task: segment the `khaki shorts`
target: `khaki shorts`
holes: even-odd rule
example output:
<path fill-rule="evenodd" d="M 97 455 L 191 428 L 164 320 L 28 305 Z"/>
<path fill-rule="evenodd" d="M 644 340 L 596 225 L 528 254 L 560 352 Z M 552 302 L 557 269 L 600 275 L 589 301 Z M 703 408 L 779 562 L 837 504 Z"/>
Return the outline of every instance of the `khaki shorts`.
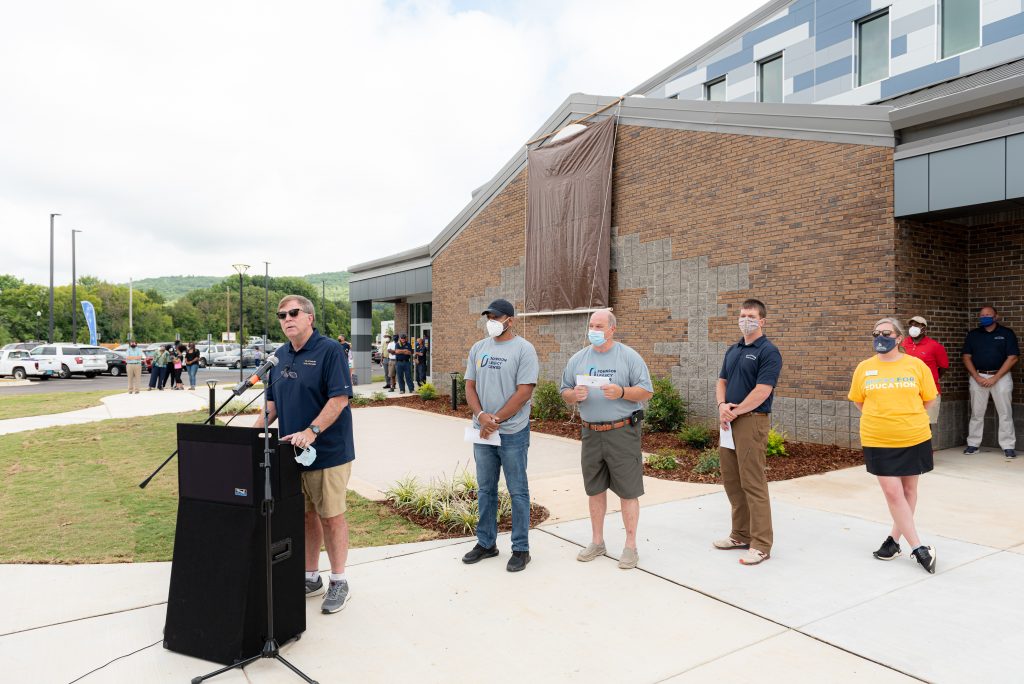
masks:
<path fill-rule="evenodd" d="M 321 519 L 331 518 L 345 513 L 347 508 L 346 500 L 347 488 L 352 468 L 352 461 L 341 465 L 323 469 L 304 471 L 301 475 L 301 486 L 305 501 L 305 512 L 311 512 L 315 511 Z"/>
<path fill-rule="evenodd" d="M 610 489 L 622 499 L 634 499 L 644 495 L 642 451 L 641 445 L 642 423 L 607 431 L 593 431 L 585 427 L 582 428 L 582 444 L 581 461 L 585 490 L 588 496 L 594 496 Z"/>
<path fill-rule="evenodd" d="M 397 360 L 389 360 L 388 365 L 388 376 L 392 378 L 396 378 L 397 364 Z"/>

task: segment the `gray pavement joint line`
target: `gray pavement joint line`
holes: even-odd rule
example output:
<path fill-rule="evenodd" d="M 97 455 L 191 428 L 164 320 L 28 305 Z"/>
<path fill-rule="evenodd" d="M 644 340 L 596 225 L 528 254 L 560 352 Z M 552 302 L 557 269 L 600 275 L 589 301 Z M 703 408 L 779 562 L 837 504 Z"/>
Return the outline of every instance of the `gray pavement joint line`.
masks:
<path fill-rule="evenodd" d="M 800 628 L 788 625 L 777 620 L 760 614 L 752 610 L 736 604 L 697 588 L 637 566 L 635 569 L 667 582 L 702 595 L 710 599 L 781 627 L 788 631 L 793 631 L 848 653 L 859 658 L 876 664 L 922 682 L 928 681 L 884 663 L 873 660 L 863 655 L 834 644 L 829 643 L 810 634 L 803 632 Z M 548 530 L 540 530 L 547 534 L 582 548 L 581 544 L 560 536 Z M 760 642 L 754 642 L 746 646 L 753 645 Z M 683 672 L 695 669 L 691 667 Z"/>
<path fill-rule="evenodd" d="M 88 615 L 38 626 L 30 627 L 0 634 L 0 638 L 57 626 L 113 615 L 144 609 L 157 606 L 166 605 L 167 601 L 163 601 L 155 603 L 130 607 L 98 614 Z"/>

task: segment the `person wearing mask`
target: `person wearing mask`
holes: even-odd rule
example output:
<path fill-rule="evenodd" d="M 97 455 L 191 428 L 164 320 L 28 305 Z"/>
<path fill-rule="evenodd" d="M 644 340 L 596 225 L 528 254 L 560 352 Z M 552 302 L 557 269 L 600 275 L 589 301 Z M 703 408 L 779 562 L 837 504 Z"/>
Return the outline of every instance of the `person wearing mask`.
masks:
<path fill-rule="evenodd" d="M 968 332 L 962 350 L 963 363 L 970 377 L 969 382 L 971 409 L 967 442 L 963 454 L 973 454 L 978 452 L 982 442 L 984 426 L 984 419 L 990 396 L 994 404 L 998 417 L 998 441 L 1007 462 L 1016 459 L 1012 401 L 1013 384 L 1011 371 L 1019 359 L 1019 345 L 1014 331 L 1001 325 L 998 312 L 994 306 L 986 305 L 979 310 L 978 327 Z"/>
<path fill-rule="evenodd" d="M 418 388 L 426 383 L 425 347 L 423 338 L 416 338 L 414 350 L 415 366 L 415 380 Z"/>
<path fill-rule="evenodd" d="M 323 594 L 325 589 L 319 570 L 320 549 L 325 546 L 332 571 L 320 611 L 325 614 L 336 613 L 346 606 L 351 595 L 346 570 L 349 542 L 349 529 L 345 514 L 347 509 L 346 494 L 355 457 L 350 399 L 353 393 L 347 357 L 336 342 L 320 334 L 314 326 L 315 310 L 312 301 L 300 295 L 288 295 L 279 302 L 277 315 L 287 342 L 275 351 L 279 363 L 271 369 L 266 391 L 269 424 L 279 420 L 280 442 L 290 443 L 297 457 L 312 456 L 310 463 L 300 461 L 301 487 L 305 501 L 305 592 L 307 597 Z M 263 427 L 263 417 L 260 413 L 254 427 Z"/>
<path fill-rule="evenodd" d="M 914 517 L 918 495 L 918 478 L 933 469 L 933 454 L 927 409 L 938 395 L 931 371 L 920 359 L 901 353 L 900 343 L 904 341 L 903 329 L 894 318 L 883 318 L 874 324 L 872 346 L 875 355 L 859 363 L 854 373 L 848 397 L 861 412 L 860 437 L 867 472 L 876 476 L 886 500 L 893 522 L 890 535 L 873 554 L 876 559 L 889 561 L 901 555 L 900 538 L 906 539 L 917 562 L 929 573 L 935 573 L 936 555 L 934 547 L 922 545 L 917 533 Z"/>
<path fill-rule="evenodd" d="M 346 338 L 344 334 L 339 334 L 337 339 L 347 357 L 348 357 L 351 351 L 351 344 L 347 342 Z"/>
<path fill-rule="evenodd" d="M 384 378 L 384 389 L 390 390 L 392 385 L 391 381 L 391 377 L 389 373 L 389 359 L 388 346 L 391 341 L 391 337 L 388 335 L 384 335 L 379 349 L 380 355 L 380 362 L 382 367 Z"/>
<path fill-rule="evenodd" d="M 170 360 L 169 345 L 162 345 L 154 355 L 151 373 L 156 373 L 157 377 L 156 386 L 159 391 L 163 391 L 167 382 L 168 374 L 168 369 Z"/>
<path fill-rule="evenodd" d="M 197 374 L 199 369 L 200 354 L 196 347 L 194 342 L 189 342 L 185 354 L 185 364 L 189 379 L 189 390 L 195 390 Z"/>
<path fill-rule="evenodd" d="M 588 345 L 572 356 L 563 372 L 560 389 L 563 400 L 569 405 L 578 404 L 582 426 L 581 463 L 592 528 L 592 542 L 576 556 L 578 561 L 589 562 L 606 553 L 603 533 L 607 504 L 607 490 L 611 489 L 621 499 L 621 514 L 626 534 L 625 545 L 618 564 L 621 569 L 634 569 L 639 561 L 636 537 L 640 510 L 639 497 L 644 494 L 642 447 L 642 403 L 653 397 L 653 385 L 647 365 L 635 350 L 615 340 L 616 318 L 609 309 L 592 313 L 589 323 Z"/>
<path fill-rule="evenodd" d="M 939 381 L 942 376 L 948 369 L 949 365 L 947 352 L 944 346 L 934 339 L 926 335 L 928 327 L 927 320 L 921 316 L 915 316 L 909 319 L 908 337 L 903 342 L 904 351 L 909 355 L 922 360 L 931 372 L 938 394 L 933 403 L 927 411 L 930 425 L 937 424 L 940 410 L 941 392 Z"/>
<path fill-rule="evenodd" d="M 186 346 L 179 342 L 174 345 L 173 352 L 172 368 L 173 372 L 173 389 L 178 390 L 184 390 L 184 386 L 182 380 L 182 375 L 185 367 L 184 358 L 186 351 Z"/>
<path fill-rule="evenodd" d="M 401 393 L 413 392 L 414 388 L 412 372 L 412 358 L 414 351 L 412 346 L 409 342 L 408 335 L 404 332 L 399 335 L 399 341 L 394 350 L 397 363 L 396 373 Z"/>
<path fill-rule="evenodd" d="M 137 347 L 137 342 L 133 339 L 129 344 L 129 349 L 126 355 L 126 371 L 128 382 L 128 394 L 138 394 L 141 375 L 142 364 L 144 363 L 144 354 L 142 350 Z"/>
<path fill-rule="evenodd" d="M 388 378 L 390 385 L 389 392 L 395 392 L 397 388 L 397 381 L 396 377 L 397 369 L 397 357 L 395 353 L 397 344 L 396 339 L 392 338 L 388 343 L 386 348 L 388 357 Z"/>
<path fill-rule="evenodd" d="M 759 299 L 748 299 L 741 304 L 738 325 L 743 338 L 727 349 L 716 388 L 721 433 L 731 433 L 733 447 L 719 446 L 720 465 L 723 484 L 731 505 L 732 529 L 728 537 L 713 542 L 714 547 L 721 550 L 743 549 L 747 551 L 738 561 L 745 565 L 757 565 L 770 557 L 773 540 L 771 507 L 765 470 L 766 450 L 774 392 L 783 364 L 782 356 L 777 348 L 764 334 L 766 307 Z"/>
<path fill-rule="evenodd" d="M 505 568 L 509 572 L 521 572 L 531 560 L 529 552 L 530 502 L 527 470 L 532 395 L 539 376 L 539 359 L 533 345 L 514 332 L 514 306 L 505 299 L 496 299 L 485 309 L 487 337 L 475 343 L 469 351 L 466 373 L 466 399 L 473 413 L 473 427 L 479 430 L 479 438 L 487 440 L 497 433 L 499 444 L 473 443 L 478 486 L 479 520 L 476 531 L 477 543 L 461 560 L 468 565 L 500 554 L 496 545 L 499 474 L 503 471 L 512 504 L 512 555 Z"/>

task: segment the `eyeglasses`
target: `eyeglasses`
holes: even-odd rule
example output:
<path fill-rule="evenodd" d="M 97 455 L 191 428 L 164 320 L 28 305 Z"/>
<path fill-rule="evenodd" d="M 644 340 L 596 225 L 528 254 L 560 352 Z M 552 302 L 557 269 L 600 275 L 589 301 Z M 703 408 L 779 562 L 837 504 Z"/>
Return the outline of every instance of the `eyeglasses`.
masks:
<path fill-rule="evenodd" d="M 297 379 L 298 375 L 296 371 L 291 370 L 292 366 L 291 367 L 291 363 L 282 370 L 280 374 L 283 379 Z"/>
<path fill-rule="evenodd" d="M 285 311 L 277 311 L 277 317 L 279 320 L 283 320 L 287 317 L 296 318 L 301 313 L 305 313 L 299 308 L 295 308 Z"/>
<path fill-rule="evenodd" d="M 898 336 L 898 333 L 892 330 L 886 330 L 882 331 L 875 331 L 872 333 L 872 337 L 876 338 L 880 336 L 888 338 Z"/>

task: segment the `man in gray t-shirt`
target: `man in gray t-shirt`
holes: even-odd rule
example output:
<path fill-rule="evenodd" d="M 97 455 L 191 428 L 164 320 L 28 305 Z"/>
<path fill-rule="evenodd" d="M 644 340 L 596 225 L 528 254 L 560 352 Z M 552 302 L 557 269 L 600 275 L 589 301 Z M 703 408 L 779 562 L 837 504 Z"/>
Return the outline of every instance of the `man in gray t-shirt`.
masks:
<path fill-rule="evenodd" d="M 625 546 L 618 566 L 623 569 L 635 568 L 638 561 L 636 536 L 639 514 L 639 497 L 644 493 L 641 441 L 642 418 L 641 405 L 653 396 L 653 386 L 647 366 L 638 353 L 631 348 L 614 340 L 616 319 L 610 310 L 600 310 L 591 315 L 588 333 L 589 345 L 572 356 L 563 373 L 560 392 L 567 404 L 578 404 L 583 425 L 581 459 L 585 490 L 588 495 L 593 537 L 590 545 L 576 556 L 581 561 L 591 561 L 606 552 L 603 535 L 604 518 L 607 510 L 607 489 L 611 490 L 621 498 L 621 511 L 626 534 Z"/>
<path fill-rule="evenodd" d="M 530 560 L 528 538 L 530 515 L 529 489 L 526 473 L 530 431 L 529 426 L 532 394 L 538 379 L 539 361 L 533 345 L 514 333 L 514 306 L 503 298 L 492 302 L 484 312 L 488 337 L 475 343 L 469 352 L 466 373 L 466 399 L 474 414 L 473 424 L 483 439 L 491 438 L 497 433 L 500 445 L 474 444 L 478 488 L 479 520 L 477 527 L 477 545 L 462 558 L 467 564 L 498 555 L 496 544 L 497 529 L 498 479 L 502 469 L 512 501 L 512 557 L 507 565 L 508 572 L 522 571 Z"/>

